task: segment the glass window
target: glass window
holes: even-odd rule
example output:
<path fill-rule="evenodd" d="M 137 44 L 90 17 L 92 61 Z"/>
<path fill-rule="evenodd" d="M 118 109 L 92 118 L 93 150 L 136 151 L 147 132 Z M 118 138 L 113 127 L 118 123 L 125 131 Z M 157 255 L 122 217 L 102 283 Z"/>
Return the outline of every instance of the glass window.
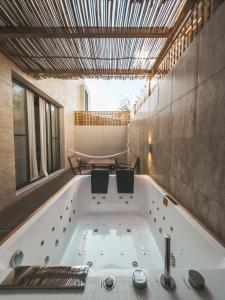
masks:
<path fill-rule="evenodd" d="M 16 184 L 17 188 L 25 185 L 29 181 L 28 148 L 28 140 L 26 124 L 27 124 L 26 115 L 26 93 L 25 88 L 21 86 L 14 82 L 13 83 L 13 108 L 14 130 L 15 154 L 16 179 Z"/>
<path fill-rule="evenodd" d="M 60 167 L 60 155 L 59 134 L 59 109 L 54 105 L 47 102 L 46 103 L 46 119 L 47 129 L 46 127 L 47 133 L 47 147 L 48 167 L 48 172 L 50 173 L 59 169 Z"/>
<path fill-rule="evenodd" d="M 58 170 L 60 165 L 59 146 L 59 110 L 56 106 L 52 105 L 51 106 L 51 116 L 52 134 L 52 169 L 53 171 Z"/>
<path fill-rule="evenodd" d="M 51 117 L 50 108 L 50 104 L 46 102 L 46 127 L 47 149 L 47 155 L 48 171 L 49 173 L 52 172 L 52 153 L 51 136 Z"/>
<path fill-rule="evenodd" d="M 88 94 L 86 90 L 85 91 L 85 111 L 88 111 Z"/>
<path fill-rule="evenodd" d="M 16 181 L 17 189 L 30 183 L 30 173 L 29 168 L 30 164 L 29 159 L 29 144 L 27 120 L 27 109 L 26 105 L 27 101 L 26 96 L 26 88 L 17 82 L 13 82 L 12 90 L 13 96 L 13 110 L 14 130 L 15 152 Z M 58 170 L 60 167 L 60 149 L 59 126 L 59 108 L 52 104 L 46 101 L 46 107 L 45 105 L 46 115 L 46 133 L 47 155 L 47 165 L 48 173 Z M 39 96 L 35 94 L 34 101 L 35 132 L 36 146 L 36 151 L 38 168 L 40 169 L 41 156 L 40 139 L 40 127 L 39 104 Z"/>

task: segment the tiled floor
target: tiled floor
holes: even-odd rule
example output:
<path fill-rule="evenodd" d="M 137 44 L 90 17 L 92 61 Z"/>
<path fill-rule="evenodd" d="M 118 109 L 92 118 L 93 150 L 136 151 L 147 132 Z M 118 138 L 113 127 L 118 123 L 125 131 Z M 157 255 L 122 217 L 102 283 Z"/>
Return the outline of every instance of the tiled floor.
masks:
<path fill-rule="evenodd" d="M 23 197 L 20 196 L 20 200 L 16 202 L 12 205 L 4 210 L 0 212 L 0 241 L 6 236 L 39 207 L 64 185 L 74 176 L 71 170 L 69 169 L 67 170 L 32 192 L 27 194 Z"/>

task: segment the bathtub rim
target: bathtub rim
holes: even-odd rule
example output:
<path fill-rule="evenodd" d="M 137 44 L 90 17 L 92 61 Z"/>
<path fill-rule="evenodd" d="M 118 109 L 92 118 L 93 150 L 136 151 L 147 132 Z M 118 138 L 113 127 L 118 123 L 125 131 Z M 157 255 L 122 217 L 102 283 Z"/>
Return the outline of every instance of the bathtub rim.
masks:
<path fill-rule="evenodd" d="M 184 217 L 190 221 L 193 226 L 203 235 L 207 238 L 207 239 L 213 246 L 221 248 L 221 250 L 224 256 L 225 254 L 225 243 L 219 238 L 204 224 L 194 215 L 186 208 L 175 198 L 168 192 L 149 175 L 145 175 L 151 179 L 153 185 L 161 191 L 163 195 L 171 204 L 175 206 L 175 207 Z"/>
<path fill-rule="evenodd" d="M 166 198 L 174 208 L 178 210 L 187 221 L 190 222 L 193 227 L 214 247 L 225 257 L 225 243 L 216 236 L 199 220 L 187 209 L 181 204 L 169 193 L 153 179 L 150 175 L 139 174 L 134 177 L 141 177 L 148 181 L 162 194 L 163 198 Z M 79 181 L 84 178 L 91 177 L 91 175 L 80 175 L 72 178 L 62 187 L 56 192 L 45 202 L 32 213 L 18 225 L 7 235 L 0 241 L 0 250 L 4 250 L 5 246 L 6 248 L 25 232 L 27 228 L 37 220 L 41 214 L 57 201 L 58 197 L 59 197 L 73 184 L 77 181 Z M 114 173 L 111 177 L 115 177 Z"/>
<path fill-rule="evenodd" d="M 72 178 L 62 187 L 50 197 L 41 205 L 36 209 L 26 218 L 19 224 L 7 235 L 0 241 L 0 249 L 10 240 L 14 234 L 18 233 L 19 235 L 22 234 L 27 228 L 29 224 L 30 227 L 30 224 L 34 223 L 43 212 L 47 210 L 50 206 L 54 204 L 58 197 L 62 195 L 65 190 L 72 185 L 72 183 L 76 181 L 78 177 L 73 177 L 75 178 Z"/>

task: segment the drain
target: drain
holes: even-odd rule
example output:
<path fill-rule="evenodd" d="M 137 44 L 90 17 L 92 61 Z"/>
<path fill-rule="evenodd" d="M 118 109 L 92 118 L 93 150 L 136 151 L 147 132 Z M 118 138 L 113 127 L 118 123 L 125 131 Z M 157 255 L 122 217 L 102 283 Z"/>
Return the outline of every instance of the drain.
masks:
<path fill-rule="evenodd" d="M 132 264 L 133 267 L 138 267 L 138 262 L 137 261 L 133 261 Z"/>
<path fill-rule="evenodd" d="M 91 261 L 87 262 L 87 265 L 90 267 L 94 266 L 93 265 L 93 263 L 94 262 Z"/>
<path fill-rule="evenodd" d="M 94 229 L 94 232 L 98 232 L 98 229 Z"/>
<path fill-rule="evenodd" d="M 127 232 L 131 232 L 131 229 L 127 229 Z"/>

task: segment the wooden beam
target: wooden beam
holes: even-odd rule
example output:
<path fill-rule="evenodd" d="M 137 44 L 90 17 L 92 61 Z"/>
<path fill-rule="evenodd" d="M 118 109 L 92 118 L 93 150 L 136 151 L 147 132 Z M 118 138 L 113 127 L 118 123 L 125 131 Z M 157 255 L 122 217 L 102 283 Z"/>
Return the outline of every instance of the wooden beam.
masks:
<path fill-rule="evenodd" d="M 169 36 L 159 54 L 158 57 L 153 65 L 152 70 L 152 77 L 154 77 L 157 72 L 160 65 L 163 60 L 168 52 L 168 51 L 173 43 L 181 26 L 191 11 L 195 6 L 198 1 L 199 0 L 187 0 L 183 7 L 183 8 L 173 27 L 170 32 Z"/>
<path fill-rule="evenodd" d="M 101 69 L 85 69 L 87 70 L 79 69 L 75 70 L 59 69 L 53 70 L 47 69 L 43 70 L 40 69 L 36 70 L 22 70 L 29 75 L 31 75 L 38 78 L 46 78 L 50 77 L 57 78 L 71 78 L 100 77 L 115 77 L 113 76 L 120 77 L 146 77 L 151 78 L 152 76 L 152 70 L 140 69 L 105 69 L 107 70 Z M 165 71 L 160 71 L 155 75 L 164 75 Z"/>
<path fill-rule="evenodd" d="M 16 27 L 12 28 L 2 27 L 0 29 L 0 40 L 7 39 L 33 38 L 89 38 L 167 38 L 171 32 L 169 28 L 137 28 L 128 27 L 130 28 L 120 27 L 99 27 L 101 28 L 93 27 L 50 27 L 38 28 Z"/>
<path fill-rule="evenodd" d="M 151 71 L 150 70 L 142 69 L 105 69 L 107 70 L 101 69 L 79 69 L 75 70 L 59 69 L 54 70 L 50 69 L 45 69 L 43 70 L 40 69 L 36 70 L 24 70 L 24 72 L 30 75 L 40 76 L 47 77 L 62 77 L 66 76 L 71 77 L 77 77 L 94 76 L 92 77 L 104 75 L 105 76 L 136 76 L 147 77 L 151 75 Z"/>

